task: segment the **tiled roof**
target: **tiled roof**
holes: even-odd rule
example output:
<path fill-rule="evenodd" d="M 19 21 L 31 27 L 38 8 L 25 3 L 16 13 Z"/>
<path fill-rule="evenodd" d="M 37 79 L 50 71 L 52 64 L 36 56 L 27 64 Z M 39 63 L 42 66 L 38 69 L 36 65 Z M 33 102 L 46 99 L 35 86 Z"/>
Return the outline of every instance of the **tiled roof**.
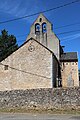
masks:
<path fill-rule="evenodd" d="M 63 53 L 61 56 L 60 60 L 63 61 L 78 61 L 77 54 L 77 52 L 66 52 L 68 53 Z"/>

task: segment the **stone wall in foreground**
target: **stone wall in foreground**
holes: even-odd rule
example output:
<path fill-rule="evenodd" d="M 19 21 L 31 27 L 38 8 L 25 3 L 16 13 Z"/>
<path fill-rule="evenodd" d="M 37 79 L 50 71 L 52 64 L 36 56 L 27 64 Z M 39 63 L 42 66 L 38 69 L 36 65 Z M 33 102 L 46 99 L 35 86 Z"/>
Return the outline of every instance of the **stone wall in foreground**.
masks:
<path fill-rule="evenodd" d="M 40 89 L 24 90 L 26 91 L 22 90 L 8 91 L 1 92 L 3 91 L 0 92 L 0 109 L 3 108 L 17 108 L 15 107 L 30 109 L 34 109 L 32 108 L 37 109 L 55 109 L 53 108 L 58 109 L 69 109 L 67 108 L 73 109 L 71 108 L 76 109 L 80 109 L 80 87 L 76 88 L 64 88 L 66 89 L 61 88 L 51 89 L 52 88 L 48 89 Z"/>

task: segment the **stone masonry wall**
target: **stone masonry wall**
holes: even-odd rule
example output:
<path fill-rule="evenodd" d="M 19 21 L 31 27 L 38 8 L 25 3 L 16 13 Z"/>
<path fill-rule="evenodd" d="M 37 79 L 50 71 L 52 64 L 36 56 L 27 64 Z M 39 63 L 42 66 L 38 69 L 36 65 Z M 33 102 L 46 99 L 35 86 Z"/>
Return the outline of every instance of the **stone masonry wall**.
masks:
<path fill-rule="evenodd" d="M 61 70 L 62 76 L 62 86 L 65 87 L 69 87 L 70 85 L 70 87 L 74 86 L 76 86 L 74 87 L 79 86 L 79 82 L 78 71 L 78 62 L 62 62 L 62 72 Z"/>
<path fill-rule="evenodd" d="M 51 89 L 52 88 L 48 89 L 40 89 L 24 90 L 20 90 L 4 91 L 5 92 L 0 91 L 0 109 L 3 108 L 16 108 L 16 107 L 29 109 L 43 109 L 41 110 L 46 109 L 69 109 L 67 108 L 72 109 L 72 108 L 75 109 L 80 109 L 80 87 L 75 87 L 77 88 L 64 88 L 66 89 L 61 88 Z"/>
<path fill-rule="evenodd" d="M 52 53 L 44 47 L 35 41 L 36 40 L 31 39 L 30 40 L 16 51 L 8 57 L 5 60 L 1 62 L 0 67 L 0 91 L 20 89 L 26 90 L 24 89 L 29 89 L 46 88 L 52 88 Z M 8 65 L 8 70 L 5 70 L 5 66 L 3 65 Z M 28 50 L 32 47 L 32 51 Z"/>

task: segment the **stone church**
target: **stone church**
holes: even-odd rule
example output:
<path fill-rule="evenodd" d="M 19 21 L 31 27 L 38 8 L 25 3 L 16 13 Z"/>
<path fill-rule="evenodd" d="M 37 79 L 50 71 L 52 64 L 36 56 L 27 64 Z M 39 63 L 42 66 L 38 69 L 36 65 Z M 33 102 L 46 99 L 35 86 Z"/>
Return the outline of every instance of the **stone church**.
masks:
<path fill-rule="evenodd" d="M 69 52 L 65 53 L 63 50 L 62 46 L 60 45 L 60 41 L 53 31 L 52 25 L 50 21 L 42 14 L 40 14 L 36 20 L 35 20 L 30 29 L 30 32 L 24 44 L 23 44 L 14 52 L 0 63 L 0 90 L 4 91 L 5 90 L 25 89 L 30 89 L 45 88 L 64 87 L 70 87 L 79 86 L 78 67 L 78 57 L 77 52 Z"/>

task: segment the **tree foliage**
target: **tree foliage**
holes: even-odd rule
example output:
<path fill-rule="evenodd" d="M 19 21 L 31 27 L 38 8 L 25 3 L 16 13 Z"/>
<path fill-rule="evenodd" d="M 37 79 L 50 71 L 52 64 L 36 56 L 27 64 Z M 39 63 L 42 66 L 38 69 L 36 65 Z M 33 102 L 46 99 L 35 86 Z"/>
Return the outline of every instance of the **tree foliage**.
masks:
<path fill-rule="evenodd" d="M 16 37 L 13 35 L 8 35 L 8 31 L 6 31 L 5 29 L 1 31 L 0 40 L 0 61 L 1 61 L 11 54 L 12 53 L 18 48 L 18 45 L 16 43 Z"/>

